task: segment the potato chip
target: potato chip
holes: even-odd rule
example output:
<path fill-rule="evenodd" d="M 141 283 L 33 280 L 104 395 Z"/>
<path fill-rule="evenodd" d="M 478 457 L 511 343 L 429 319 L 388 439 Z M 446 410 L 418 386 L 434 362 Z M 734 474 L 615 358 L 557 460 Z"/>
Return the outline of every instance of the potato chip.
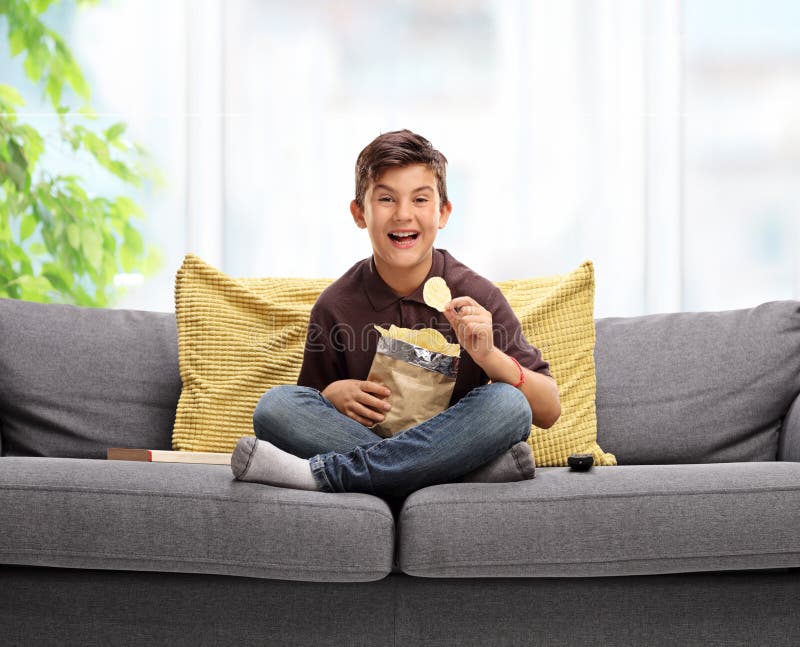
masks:
<path fill-rule="evenodd" d="M 431 277 L 425 284 L 423 288 L 423 299 L 427 305 L 441 312 L 443 312 L 447 303 L 452 299 L 451 292 L 443 278 L 439 277 Z"/>
<path fill-rule="evenodd" d="M 447 342 L 443 335 L 434 329 L 430 328 L 415 331 L 416 337 L 415 345 L 425 348 L 434 352 L 441 352 L 443 348 L 447 345 Z"/>
<path fill-rule="evenodd" d="M 456 343 L 449 343 L 445 337 L 438 331 L 432 328 L 418 329 L 401 328 L 392 324 L 388 330 L 377 325 L 374 326 L 383 336 L 399 340 L 433 352 L 455 357 L 460 356 L 460 345 Z"/>

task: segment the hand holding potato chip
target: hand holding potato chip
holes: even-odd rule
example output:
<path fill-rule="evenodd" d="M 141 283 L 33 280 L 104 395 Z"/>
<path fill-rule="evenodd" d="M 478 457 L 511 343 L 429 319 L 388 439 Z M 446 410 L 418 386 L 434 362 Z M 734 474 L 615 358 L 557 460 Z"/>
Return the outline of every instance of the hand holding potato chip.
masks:
<path fill-rule="evenodd" d="M 453 299 L 443 313 L 453 328 L 460 344 L 477 364 L 481 365 L 484 358 L 488 357 L 494 347 L 493 339 L 492 314 L 470 297 L 463 296 Z"/>

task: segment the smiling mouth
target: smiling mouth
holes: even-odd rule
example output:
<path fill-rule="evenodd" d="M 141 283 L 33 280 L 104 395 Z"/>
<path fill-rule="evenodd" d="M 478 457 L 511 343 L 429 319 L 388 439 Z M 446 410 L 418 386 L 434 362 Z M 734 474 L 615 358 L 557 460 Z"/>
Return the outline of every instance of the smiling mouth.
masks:
<path fill-rule="evenodd" d="M 409 244 L 417 239 L 419 235 L 419 232 L 403 232 L 399 233 L 389 233 L 388 235 L 391 240 L 396 243 L 403 244 Z"/>

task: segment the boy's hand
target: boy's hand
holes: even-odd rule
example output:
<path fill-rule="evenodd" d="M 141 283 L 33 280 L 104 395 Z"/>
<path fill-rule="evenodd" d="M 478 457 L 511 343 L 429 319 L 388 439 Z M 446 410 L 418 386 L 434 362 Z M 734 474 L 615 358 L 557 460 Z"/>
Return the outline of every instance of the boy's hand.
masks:
<path fill-rule="evenodd" d="M 333 382 L 322 391 L 322 395 L 332 403 L 338 411 L 364 425 L 369 427 L 384 420 L 384 412 L 391 410 L 391 405 L 383 399 L 390 395 L 390 389 L 377 382 L 347 379 Z"/>
<path fill-rule="evenodd" d="M 489 356 L 494 347 L 493 343 L 492 314 L 470 297 L 463 296 L 453 299 L 445 307 L 444 314 L 453 328 L 459 343 L 468 353 L 477 364 L 481 365 L 482 361 Z"/>

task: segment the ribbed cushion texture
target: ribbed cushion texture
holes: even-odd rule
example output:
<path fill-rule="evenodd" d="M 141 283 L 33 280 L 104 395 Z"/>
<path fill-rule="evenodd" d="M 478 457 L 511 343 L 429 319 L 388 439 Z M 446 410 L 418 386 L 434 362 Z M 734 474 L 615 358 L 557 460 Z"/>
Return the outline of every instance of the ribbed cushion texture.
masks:
<path fill-rule="evenodd" d="M 615 454 L 620 464 L 694 463 L 776 460 L 782 419 L 800 391 L 800 301 L 774 301 L 748 309 L 717 312 L 673 313 L 624 318 L 606 318 L 596 322 L 597 340 L 596 348 L 598 443 Z"/>
<path fill-rule="evenodd" d="M 111 569 L 220 574 L 289 580 L 354 582 L 380 579 L 391 571 L 395 533 L 392 513 L 385 501 L 365 494 L 327 494 L 234 481 L 228 466 L 148 463 L 78 459 L 4 457 L 0 471 L 0 508 L 3 512 L 0 563 L 94 569 Z"/>
<path fill-rule="evenodd" d="M 301 366 L 308 315 L 318 295 L 331 281 L 322 279 L 232 278 L 193 255 L 187 255 L 176 277 L 176 315 L 179 334 L 180 368 L 183 384 L 173 435 L 173 448 L 182 450 L 231 452 L 240 437 L 252 434 L 252 413 L 261 395 L 274 385 L 295 383 Z M 596 443 L 593 298 L 594 280 L 592 263 L 588 262 L 569 274 L 498 283 L 520 320 L 526 337 L 542 351 L 559 386 L 562 408 L 562 418 L 546 432 L 533 426 L 530 441 L 538 465 L 565 465 L 568 454 L 578 451 L 594 453 L 597 465 L 615 465 L 614 455 L 604 453 Z"/>
<path fill-rule="evenodd" d="M 504 484 L 446 484 L 421 489 L 408 497 L 399 519 L 399 567 L 409 575 L 427 577 L 592 577 L 742 569 L 800 567 L 800 463 L 753 462 L 736 464 L 620 466 L 612 470 L 596 469 L 581 474 L 564 468 L 538 468 L 535 480 Z"/>
<path fill-rule="evenodd" d="M 177 358 L 177 331 L 173 314 L 127 310 L 101 309 L 0 299 L 0 428 L 3 456 L 104 457 L 108 447 L 119 446 L 169 449 L 176 405 L 181 389 Z"/>
<path fill-rule="evenodd" d="M 594 307 L 594 275 L 593 264 L 587 261 L 573 271 L 565 274 L 497 283 L 520 321 L 525 337 L 540 350 L 550 365 L 551 373 L 558 386 L 562 412 L 560 418 L 551 428 L 544 430 L 532 425 L 529 440 L 538 466 L 566 466 L 568 456 L 573 453 L 591 453 L 597 466 L 616 465 L 616 457 L 598 446 L 595 401 L 596 382 L 593 352 L 595 344 Z"/>
<path fill-rule="evenodd" d="M 261 395 L 273 386 L 296 383 L 302 361 L 307 326 L 312 305 L 331 280 L 286 278 L 253 278 L 233 279 L 192 254 L 186 256 L 176 276 L 175 295 L 175 311 L 179 335 L 179 364 L 183 386 L 178 404 L 172 439 L 173 450 L 232 452 L 239 438 L 253 434 L 252 414 Z"/>

